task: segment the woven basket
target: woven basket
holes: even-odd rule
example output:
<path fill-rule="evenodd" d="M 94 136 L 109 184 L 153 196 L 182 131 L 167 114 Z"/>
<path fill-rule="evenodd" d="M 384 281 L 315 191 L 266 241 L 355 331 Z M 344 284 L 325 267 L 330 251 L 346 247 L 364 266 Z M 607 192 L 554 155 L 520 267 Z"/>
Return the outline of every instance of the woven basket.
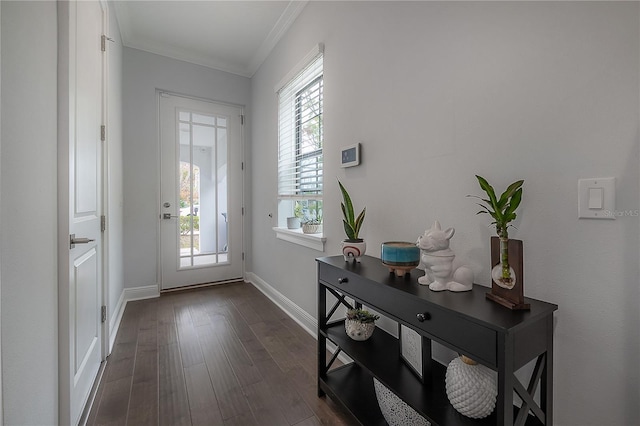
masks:
<path fill-rule="evenodd" d="M 302 226 L 302 230 L 304 234 L 314 234 L 322 232 L 322 224 L 303 224 Z"/>
<path fill-rule="evenodd" d="M 403 401 L 375 378 L 373 378 L 374 386 L 377 400 L 381 411 L 387 423 L 391 426 L 431 426 L 429 422 Z"/>

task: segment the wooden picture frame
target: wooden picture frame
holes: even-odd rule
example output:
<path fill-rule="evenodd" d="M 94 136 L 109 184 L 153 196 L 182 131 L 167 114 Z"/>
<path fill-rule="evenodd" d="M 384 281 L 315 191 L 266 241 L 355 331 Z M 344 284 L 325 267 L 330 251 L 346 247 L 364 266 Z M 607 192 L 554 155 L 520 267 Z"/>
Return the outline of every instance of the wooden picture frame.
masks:
<path fill-rule="evenodd" d="M 516 282 L 512 289 L 507 289 L 499 286 L 492 280 L 491 292 L 486 293 L 486 298 L 491 300 L 501 305 L 513 310 L 530 310 L 530 304 L 524 302 L 524 278 L 523 255 L 523 241 L 519 240 L 509 239 L 508 244 L 509 265 L 513 270 L 516 278 Z M 496 235 L 491 238 L 491 270 L 500 263 L 500 240 Z"/>

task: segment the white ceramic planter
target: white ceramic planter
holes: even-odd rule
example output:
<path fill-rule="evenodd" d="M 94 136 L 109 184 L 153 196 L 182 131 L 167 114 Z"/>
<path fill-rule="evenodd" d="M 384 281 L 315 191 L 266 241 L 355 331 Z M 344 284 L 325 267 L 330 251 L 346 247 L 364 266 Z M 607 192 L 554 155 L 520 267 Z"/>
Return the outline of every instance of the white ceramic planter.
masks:
<path fill-rule="evenodd" d="M 300 218 L 296 217 L 288 217 L 287 220 L 287 228 L 290 229 L 296 229 L 300 228 L 301 224 Z"/>
<path fill-rule="evenodd" d="M 353 320 L 345 319 L 345 330 L 348 336 L 354 340 L 358 341 L 362 341 L 366 340 L 371 337 L 375 329 L 375 323 L 363 323 L 357 320 Z"/>
<path fill-rule="evenodd" d="M 343 254 L 345 261 L 359 262 L 361 257 L 365 255 L 366 249 L 366 245 L 365 240 L 359 239 L 357 240 L 343 240 L 341 244 Z"/>

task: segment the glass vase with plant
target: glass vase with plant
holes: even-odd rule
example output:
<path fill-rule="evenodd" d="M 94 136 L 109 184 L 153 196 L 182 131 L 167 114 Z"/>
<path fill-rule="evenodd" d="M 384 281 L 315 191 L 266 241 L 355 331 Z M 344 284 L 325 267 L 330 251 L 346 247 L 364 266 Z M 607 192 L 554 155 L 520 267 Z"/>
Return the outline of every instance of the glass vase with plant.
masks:
<path fill-rule="evenodd" d="M 516 211 L 521 202 L 523 190 L 522 187 L 524 180 L 519 180 L 509 185 L 505 191 L 498 198 L 493 187 L 483 177 L 476 175 L 476 177 L 482 190 L 488 195 L 487 199 L 475 196 L 471 196 L 479 199 L 483 202 L 478 204 L 482 209 L 476 214 L 489 214 L 493 219 L 492 225 L 495 225 L 497 234 L 500 241 L 500 264 L 496 266 L 492 272 L 492 276 L 497 285 L 507 288 L 512 288 L 515 282 L 513 271 L 509 264 L 509 258 L 508 243 L 509 239 L 508 232 L 508 228 L 513 226 L 509 224 L 517 218 Z"/>

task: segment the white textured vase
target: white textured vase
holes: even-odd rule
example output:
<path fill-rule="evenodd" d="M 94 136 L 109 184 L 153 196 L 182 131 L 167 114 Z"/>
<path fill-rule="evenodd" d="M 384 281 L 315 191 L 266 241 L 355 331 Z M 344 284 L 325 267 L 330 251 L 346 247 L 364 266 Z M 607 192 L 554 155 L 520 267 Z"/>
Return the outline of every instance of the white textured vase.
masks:
<path fill-rule="evenodd" d="M 359 341 L 363 341 L 368 339 L 373 333 L 375 329 L 375 322 L 368 323 L 364 323 L 356 320 L 345 319 L 345 330 L 348 336 L 354 340 Z"/>
<path fill-rule="evenodd" d="M 403 401 L 375 378 L 373 378 L 374 386 L 377 399 L 379 406 L 384 417 L 389 426 L 431 426 L 429 422 L 412 408 Z"/>
<path fill-rule="evenodd" d="M 447 397 L 454 408 L 463 415 L 475 419 L 479 419 L 489 416 L 493 411 L 496 405 L 497 389 L 497 380 L 496 373 L 487 367 L 476 363 L 465 357 L 466 363 L 462 357 L 457 357 L 448 365 L 445 380 Z"/>

